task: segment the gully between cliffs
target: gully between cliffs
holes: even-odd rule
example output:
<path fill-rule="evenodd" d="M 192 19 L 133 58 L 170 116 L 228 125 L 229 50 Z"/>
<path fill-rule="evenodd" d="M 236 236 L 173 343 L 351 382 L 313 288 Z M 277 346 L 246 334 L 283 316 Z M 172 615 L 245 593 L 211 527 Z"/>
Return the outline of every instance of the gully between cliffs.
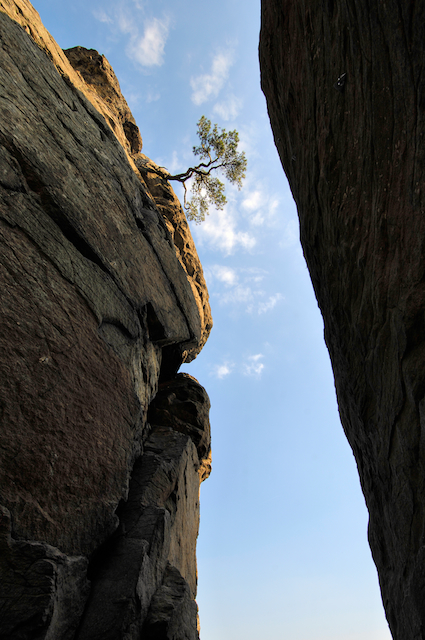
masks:
<path fill-rule="evenodd" d="M 422 640 L 425 632 L 425 421 L 425 301 L 424 100 L 422 71 L 425 61 L 423 26 L 425 19 L 425 3 L 375 0 L 318 1 L 303 4 L 282 0 L 263 0 L 260 45 L 261 77 L 276 145 L 298 208 L 302 246 L 325 325 L 325 337 L 332 363 L 342 424 L 354 453 L 369 513 L 369 542 L 378 571 L 384 606 L 393 637 L 397 640 Z"/>

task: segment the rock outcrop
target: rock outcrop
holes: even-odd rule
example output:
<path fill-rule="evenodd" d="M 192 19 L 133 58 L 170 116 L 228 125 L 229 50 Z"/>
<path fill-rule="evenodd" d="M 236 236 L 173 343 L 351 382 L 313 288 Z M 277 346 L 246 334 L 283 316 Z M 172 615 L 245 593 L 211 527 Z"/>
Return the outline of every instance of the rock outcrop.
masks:
<path fill-rule="evenodd" d="M 202 333 L 199 346 L 199 352 L 204 345 L 212 328 L 212 319 L 208 296 L 202 269 L 199 269 L 199 259 L 193 239 L 182 207 L 169 182 L 158 174 L 160 167 L 140 152 L 133 159 L 158 209 L 162 214 L 172 237 L 178 257 L 185 271 L 192 288 L 193 294 L 197 302 L 202 324 Z M 197 352 L 190 355 L 190 359 L 196 356 Z"/>
<path fill-rule="evenodd" d="M 109 125 L 125 149 L 131 154 L 136 154 L 142 150 L 142 140 L 139 129 L 124 97 L 121 92 L 118 80 L 111 66 L 105 57 L 94 50 L 88 50 L 83 47 L 77 46 L 63 52 L 73 68 L 84 79 L 87 97 L 92 96 L 91 92 L 87 91 L 87 87 L 95 94 L 94 105 L 98 107 L 107 120 Z"/>
<path fill-rule="evenodd" d="M 324 320 L 326 341 L 332 362 L 342 424 L 357 461 L 360 478 L 370 516 L 369 529 L 370 546 L 378 570 L 384 606 L 393 637 L 398 640 L 423 639 L 425 630 L 425 375 L 425 291 L 424 108 L 422 70 L 425 60 L 423 30 L 425 3 L 375 0 L 318 1 L 303 4 L 280 0 L 263 0 L 260 51 L 262 80 L 275 141 L 299 211 L 301 243 Z"/>
<path fill-rule="evenodd" d="M 151 637 L 181 639 L 198 637 L 195 546 L 198 531 L 200 482 L 208 475 L 210 462 L 209 399 L 202 387 L 189 376 L 175 375 L 181 363 L 195 357 L 206 340 L 212 324 L 202 269 L 187 227 L 184 244 L 176 242 L 182 221 L 172 227 L 178 205 L 170 187 L 160 207 L 136 166 L 142 139 L 109 62 L 97 52 L 78 47 L 63 53 L 42 25 L 37 13 L 26 0 L 0 0 L 0 276 L 1 280 L 0 385 L 0 637 L 10 640 L 68 640 Z M 173 210 L 167 215 L 167 197 Z"/>

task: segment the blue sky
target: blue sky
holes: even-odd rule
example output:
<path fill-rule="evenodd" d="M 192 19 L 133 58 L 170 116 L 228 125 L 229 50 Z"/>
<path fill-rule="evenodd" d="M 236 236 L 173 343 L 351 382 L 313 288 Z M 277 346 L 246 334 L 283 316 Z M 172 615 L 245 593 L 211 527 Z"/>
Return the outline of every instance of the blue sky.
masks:
<path fill-rule="evenodd" d="M 227 188 L 228 204 L 222 212 L 212 212 L 204 224 L 191 227 L 209 286 L 214 323 L 212 335 L 197 360 L 184 368 L 205 386 L 212 401 L 213 473 L 201 489 L 201 528 L 198 546 L 199 595 L 202 640 L 257 640 L 264 637 L 289 640 L 386 640 L 390 638 L 381 603 L 377 577 L 367 543 L 367 515 L 354 460 L 339 421 L 331 369 L 323 338 L 323 327 L 300 247 L 296 210 L 274 146 L 260 83 L 257 48 L 260 23 L 260 0 L 217 0 L 213 3 L 188 0 L 72 0 L 34 0 L 45 25 L 62 48 L 81 45 L 107 55 L 142 133 L 145 154 L 171 171 L 185 170 L 193 161 L 191 150 L 196 142 L 196 124 L 202 114 L 226 129 L 237 129 L 249 163 L 243 191 Z"/>

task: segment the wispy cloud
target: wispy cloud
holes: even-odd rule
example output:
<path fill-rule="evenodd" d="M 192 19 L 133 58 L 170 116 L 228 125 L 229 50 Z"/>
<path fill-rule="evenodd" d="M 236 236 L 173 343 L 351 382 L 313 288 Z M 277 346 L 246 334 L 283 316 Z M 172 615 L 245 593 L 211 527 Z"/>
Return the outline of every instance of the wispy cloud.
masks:
<path fill-rule="evenodd" d="M 235 216 L 233 215 L 230 207 L 226 206 L 223 210 L 212 210 L 204 222 L 192 231 L 200 243 L 205 242 L 214 248 L 220 250 L 226 255 L 232 254 L 236 248 L 241 248 L 247 250 L 252 250 L 256 243 L 255 237 L 250 233 L 238 230 Z"/>
<path fill-rule="evenodd" d="M 250 286 L 248 286 L 241 284 L 237 284 L 232 290 L 222 296 L 220 301 L 222 305 L 238 305 L 242 303 L 246 303 L 246 309 L 249 313 L 252 309 L 253 303 L 255 299 L 255 294 Z"/>
<path fill-rule="evenodd" d="M 222 379 L 228 376 L 232 372 L 234 368 L 234 364 L 230 362 L 224 362 L 223 364 L 217 365 L 213 368 L 213 375 L 219 379 Z"/>
<path fill-rule="evenodd" d="M 164 63 L 164 56 L 165 46 L 169 31 L 169 18 L 160 19 L 156 18 L 152 18 L 149 20 L 145 21 L 143 35 L 140 37 L 138 33 L 132 36 L 126 51 L 128 55 L 136 60 L 140 64 L 145 67 L 160 66 Z"/>
<path fill-rule="evenodd" d="M 147 103 L 150 103 L 155 102 L 159 100 L 161 96 L 159 92 L 153 90 L 149 90 L 147 94 L 145 99 Z"/>
<path fill-rule="evenodd" d="M 212 98 L 216 98 L 228 77 L 230 68 L 233 63 L 233 51 L 229 50 L 224 50 L 217 53 L 213 59 L 210 73 L 207 73 L 191 78 L 190 83 L 193 91 L 192 96 L 192 100 L 195 105 L 200 105 Z"/>
<path fill-rule="evenodd" d="M 243 373 L 247 376 L 260 377 L 264 369 L 265 365 L 261 361 L 264 357 L 262 353 L 250 356 L 249 356 L 243 366 Z"/>
<path fill-rule="evenodd" d="M 234 120 L 238 115 L 242 107 L 242 101 L 232 94 L 227 99 L 216 104 L 213 109 L 213 113 L 217 115 L 224 120 Z"/>
<path fill-rule="evenodd" d="M 213 274 L 218 280 L 222 282 L 226 285 L 231 287 L 237 284 L 238 278 L 237 274 L 235 270 L 229 267 L 220 265 L 214 265 L 211 270 Z"/>
<path fill-rule="evenodd" d="M 270 296 L 267 301 L 263 302 L 260 302 L 258 306 L 258 314 L 261 315 L 268 312 L 272 310 L 280 300 L 282 300 L 283 296 L 279 293 L 278 292 L 277 294 Z"/>
<path fill-rule="evenodd" d="M 120 34 L 127 37 L 127 43 L 125 50 L 127 57 L 146 68 L 162 65 L 164 61 L 165 47 L 169 32 L 170 20 L 166 15 L 161 18 L 153 17 L 145 17 L 142 28 L 140 22 L 143 18 L 144 11 L 138 15 L 134 9 L 143 11 L 145 3 L 135 0 L 131 3 L 123 2 L 93 11 L 94 17 L 101 22 L 108 23 L 114 35 Z"/>
<path fill-rule="evenodd" d="M 263 353 L 258 353 L 238 362 L 234 362 L 226 360 L 221 363 L 214 366 L 211 371 L 211 375 L 221 380 L 232 374 L 237 374 L 256 378 L 260 378 L 265 368 L 265 365 L 263 361 L 264 357 Z"/>
<path fill-rule="evenodd" d="M 232 309 L 239 307 L 243 307 L 246 313 L 261 315 L 272 311 L 279 302 L 284 299 L 282 293 L 275 293 L 268 296 L 264 290 L 263 285 L 267 274 L 264 270 L 256 268 L 232 268 L 225 265 L 216 265 L 205 267 L 205 274 L 211 295 L 219 297 L 219 304 Z M 219 287 L 224 284 L 224 289 Z"/>
<path fill-rule="evenodd" d="M 182 164 L 182 160 L 178 153 L 174 150 L 172 154 L 171 160 L 168 161 L 166 165 L 171 174 L 175 173 L 181 168 Z"/>
<path fill-rule="evenodd" d="M 244 198 L 242 202 L 242 206 L 246 209 L 250 211 L 254 211 L 260 207 L 263 201 L 263 193 L 258 189 L 251 192 Z"/>
<path fill-rule="evenodd" d="M 118 28 L 119 32 L 122 34 L 131 36 L 131 38 L 137 38 L 138 32 L 137 23 L 126 8 L 126 5 L 118 5 L 116 9 L 114 9 L 113 14 L 112 24 L 114 25 L 114 28 Z"/>
<path fill-rule="evenodd" d="M 94 17 L 98 20 L 103 23 L 107 23 L 112 24 L 113 20 L 111 16 L 106 13 L 103 9 L 94 9 L 92 13 Z"/>
<path fill-rule="evenodd" d="M 271 225 L 275 224 L 280 203 L 278 199 L 272 195 L 268 194 L 265 188 L 256 186 L 253 190 L 246 189 L 246 194 L 242 202 L 242 208 L 248 212 L 251 225 L 256 226 L 261 226 L 265 224 Z"/>

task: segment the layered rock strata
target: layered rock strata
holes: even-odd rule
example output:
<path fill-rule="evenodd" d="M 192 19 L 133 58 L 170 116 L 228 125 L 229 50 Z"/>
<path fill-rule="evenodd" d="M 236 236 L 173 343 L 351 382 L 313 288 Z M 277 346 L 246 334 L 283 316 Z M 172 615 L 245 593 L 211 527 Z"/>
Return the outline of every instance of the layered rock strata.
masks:
<path fill-rule="evenodd" d="M 141 137 L 109 63 L 96 52 L 77 48 L 63 53 L 41 24 L 38 15 L 26 0 L 0 0 L 0 272 L 1 284 L 0 347 L 0 577 L 0 636 L 10 640 L 108 638 L 198 638 L 195 549 L 199 517 L 199 484 L 208 474 L 210 462 L 209 399 L 202 387 L 189 376 L 175 375 L 181 363 L 195 357 L 207 338 L 211 325 L 207 290 L 189 232 L 185 247 L 176 247 L 170 225 L 174 212 L 164 217 L 166 205 L 160 210 L 135 164 L 141 148 Z M 161 409 L 159 387 L 167 389 L 167 409 Z"/>
<path fill-rule="evenodd" d="M 369 516 L 369 542 L 378 570 L 384 606 L 393 637 L 398 640 L 423 639 L 425 628 L 425 468 L 424 427 L 425 295 L 424 104 L 422 70 L 425 60 L 423 32 L 425 4 L 397 1 L 359 0 L 295 3 L 288 0 L 263 0 L 260 54 L 262 80 L 275 141 L 299 211 L 301 240 L 317 299 L 324 318 L 325 336 L 332 363 L 342 424 L 356 459 Z"/>

